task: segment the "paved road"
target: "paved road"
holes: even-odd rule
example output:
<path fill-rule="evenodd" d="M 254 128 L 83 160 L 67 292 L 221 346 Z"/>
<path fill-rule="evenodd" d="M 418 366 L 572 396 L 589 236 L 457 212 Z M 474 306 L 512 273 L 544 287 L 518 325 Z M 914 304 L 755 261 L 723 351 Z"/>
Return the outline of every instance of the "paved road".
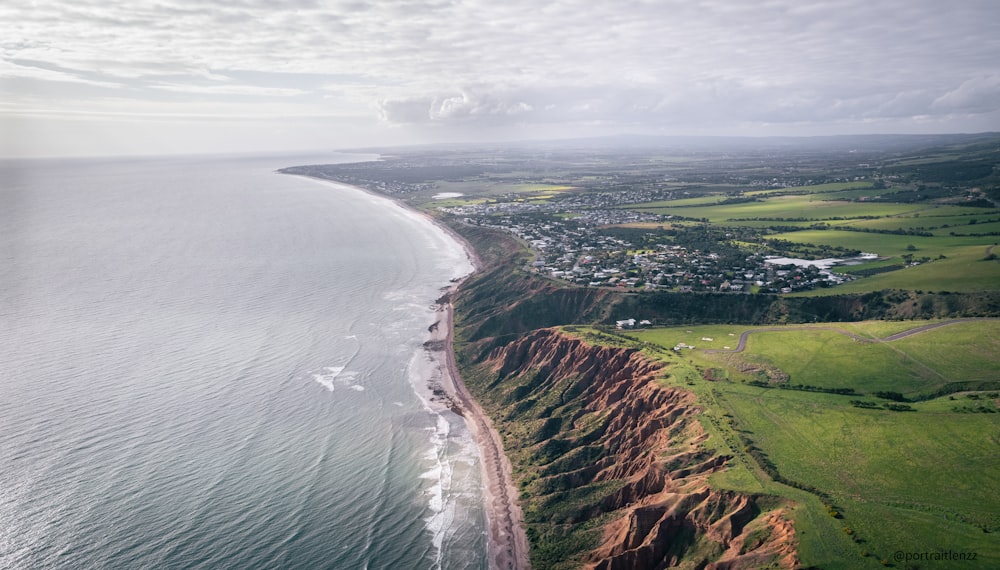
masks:
<path fill-rule="evenodd" d="M 745 351 L 747 340 L 750 334 L 760 332 L 773 332 L 796 331 L 802 330 L 811 331 L 819 330 L 836 332 L 852 338 L 861 342 L 890 342 L 930 330 L 962 322 L 981 320 L 998 320 L 990 318 L 958 318 L 924 325 L 878 339 L 862 337 L 844 329 L 835 327 L 818 327 L 796 326 L 771 327 L 761 328 L 742 332 L 737 347 L 731 350 L 719 349 L 702 349 L 707 353 L 738 353 Z"/>

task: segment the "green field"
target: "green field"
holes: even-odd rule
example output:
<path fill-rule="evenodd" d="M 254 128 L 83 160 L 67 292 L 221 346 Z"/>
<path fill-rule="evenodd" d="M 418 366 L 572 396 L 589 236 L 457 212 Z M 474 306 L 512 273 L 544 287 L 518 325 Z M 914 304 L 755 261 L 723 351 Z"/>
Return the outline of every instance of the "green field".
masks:
<path fill-rule="evenodd" d="M 945 235 L 950 235 L 953 233 L 958 235 L 967 234 L 996 234 L 991 236 L 984 236 L 987 242 L 994 243 L 1000 242 L 1000 221 L 995 221 L 982 223 L 978 223 L 974 225 L 969 224 L 967 220 L 964 224 L 954 225 L 948 228 L 942 228 L 934 231 L 936 234 Z M 979 220 L 997 220 L 996 216 L 984 217 L 978 217 Z M 967 218 L 968 220 L 977 218 Z"/>
<path fill-rule="evenodd" d="M 968 414 L 866 410 L 842 405 L 842 397 L 784 390 L 755 388 L 729 391 L 721 400 L 728 411 L 741 420 L 739 425 L 775 464 L 784 477 L 829 491 L 830 501 L 844 516 L 838 521 L 866 542 L 858 546 L 858 553 L 866 550 L 881 558 L 896 550 L 917 550 L 923 547 L 975 550 L 996 562 L 1000 560 L 1000 543 L 982 528 L 997 529 L 998 501 L 994 494 L 995 480 L 1000 474 L 996 458 L 1000 425 L 996 414 Z M 804 556 L 808 551 L 808 534 L 803 538 Z"/>
<path fill-rule="evenodd" d="M 805 230 L 793 232 L 773 234 L 768 238 L 803 243 L 813 243 L 870 251 L 881 256 L 897 256 L 907 253 L 912 253 L 916 256 L 932 256 L 945 255 L 957 248 L 982 245 L 981 251 L 992 242 L 978 237 L 944 236 L 932 236 L 883 234 L 832 230 Z M 909 250 L 910 245 L 914 246 L 914 250 Z"/>
<path fill-rule="evenodd" d="M 794 293 L 799 296 L 830 295 L 892 289 L 937 291 L 979 291 L 995 289 L 1000 282 L 1000 263 L 984 261 L 989 247 L 1000 242 L 1000 208 L 968 207 L 964 197 L 954 196 L 903 203 L 870 200 L 884 194 L 883 199 L 914 191 L 908 188 L 876 188 L 871 181 L 850 182 L 744 192 L 741 197 L 756 200 L 740 202 L 721 194 L 622 206 L 632 210 L 704 221 L 716 226 L 755 228 L 760 234 L 755 241 L 739 242 L 746 249 L 770 251 L 788 250 L 782 242 L 801 245 L 792 250 L 803 256 L 808 252 L 821 257 L 831 256 L 825 247 L 872 253 L 880 256 L 879 260 L 853 268 L 837 268 L 837 272 L 850 273 L 857 270 L 862 278 L 841 286 Z M 872 274 L 868 270 L 880 267 L 909 265 L 914 261 L 921 264 L 904 270 Z M 646 223 L 631 226 L 656 228 L 658 224 Z"/>
<path fill-rule="evenodd" d="M 802 186 L 791 188 L 781 188 L 747 192 L 746 196 L 764 196 L 768 195 L 792 193 L 805 194 L 826 194 L 850 192 L 863 192 L 863 195 L 872 195 L 873 184 L 869 181 L 855 181 L 851 182 L 841 182 Z"/>
<path fill-rule="evenodd" d="M 792 501 L 803 564 L 831 568 L 878 568 L 897 551 L 969 550 L 978 554 L 976 567 L 1000 567 L 1000 497 L 996 493 L 1000 464 L 1000 320 L 978 320 L 953 323 L 888 342 L 877 340 L 930 322 L 889 322 L 833 323 L 788 327 L 702 326 L 641 330 L 624 333 L 652 356 L 667 361 L 670 381 L 695 392 L 704 408 L 701 418 L 719 451 L 735 455 L 728 470 L 713 477 L 714 485 L 739 491 L 780 495 Z M 877 392 L 900 392 L 914 411 L 891 411 L 882 404 L 897 404 L 873 395 Z M 977 391 L 963 390 L 925 400 L 931 392 L 964 385 L 957 382 L 990 382 Z M 820 389 L 854 389 L 853 395 L 778 388 L 805 384 Z M 749 452 L 751 448 L 774 468 L 787 483 L 777 483 Z M 735 349 L 740 333 L 751 330 L 744 353 L 723 351 L 725 346 Z M 869 402 L 875 409 L 855 407 L 851 400 Z M 679 343 L 694 345 L 696 349 L 669 350 Z M 786 376 L 776 383 L 760 371 Z M 972 567 L 935 563 L 933 568 Z"/>
<path fill-rule="evenodd" d="M 983 291 L 995 289 L 1000 281 L 1000 262 L 993 260 L 986 260 L 986 246 L 966 246 L 947 249 L 948 254 L 942 253 L 935 255 L 945 255 L 946 259 L 935 259 L 930 262 L 899 270 L 872 276 L 828 289 L 821 289 L 793 294 L 800 296 L 828 295 L 838 293 L 852 293 L 886 289 L 896 289 L 930 291 Z M 916 255 L 933 255 L 917 250 Z M 943 251 L 935 247 L 934 251 Z"/>
<path fill-rule="evenodd" d="M 928 219 L 963 216 L 965 224 L 974 216 L 987 218 L 997 210 L 949 205 L 921 203 L 904 204 L 885 202 L 847 201 L 860 190 L 847 193 L 790 195 L 777 195 L 758 201 L 739 203 L 721 203 L 721 197 L 713 196 L 630 205 L 629 209 L 647 212 L 696 218 L 706 218 L 713 223 L 724 223 L 733 221 L 737 225 L 750 218 L 804 218 L 815 221 L 830 221 L 834 226 L 845 221 L 892 217 L 910 220 L 915 225 L 929 225 Z M 963 220 L 950 219 L 951 223 L 962 224 Z"/>
<path fill-rule="evenodd" d="M 928 206 L 921 204 L 872 203 L 825 200 L 821 197 L 809 195 L 787 195 L 770 198 L 763 201 L 732 204 L 709 204 L 702 206 L 679 207 L 668 202 L 655 205 L 635 205 L 628 209 L 661 214 L 682 216 L 690 218 L 705 218 L 714 223 L 721 223 L 749 218 L 808 218 L 814 220 L 823 220 L 835 218 L 859 218 L 865 216 L 899 216 L 925 211 Z M 678 202 L 691 202 L 691 200 L 684 200 Z"/>

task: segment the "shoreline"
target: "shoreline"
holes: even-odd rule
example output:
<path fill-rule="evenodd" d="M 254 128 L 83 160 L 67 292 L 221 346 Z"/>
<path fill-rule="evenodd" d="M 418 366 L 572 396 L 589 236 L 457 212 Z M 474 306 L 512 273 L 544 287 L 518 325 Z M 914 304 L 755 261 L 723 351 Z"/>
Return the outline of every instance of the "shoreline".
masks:
<path fill-rule="evenodd" d="M 474 268 L 471 272 L 443 287 L 441 297 L 435 301 L 434 310 L 436 321 L 428 327 L 428 339 L 424 344 L 426 351 L 440 354 L 440 359 L 432 355 L 435 365 L 439 368 L 441 387 L 429 382 L 428 386 L 437 401 L 464 419 L 480 453 L 480 465 L 483 478 L 483 495 L 488 534 L 487 547 L 488 562 L 490 570 L 520 570 L 530 568 L 528 540 L 525 531 L 522 512 L 518 503 L 519 491 L 513 480 L 511 464 L 503 451 L 502 439 L 489 418 L 464 385 L 455 360 L 452 297 L 459 289 L 462 283 L 481 268 L 481 261 L 473 247 L 460 235 L 428 214 L 415 209 L 400 200 L 359 187 L 334 180 L 306 175 L 297 175 L 318 181 L 342 185 L 388 201 L 414 214 L 420 215 L 459 244 Z M 438 390 L 445 392 L 439 399 Z"/>
<path fill-rule="evenodd" d="M 480 452 L 480 464 L 483 477 L 483 494 L 488 530 L 488 546 L 489 566 L 490 570 L 517 570 L 530 568 L 528 553 L 528 543 L 523 524 L 523 515 L 517 500 L 519 492 L 513 481 L 511 464 L 503 451 L 502 440 L 489 418 L 468 391 L 461 378 L 455 361 L 453 339 L 453 309 L 450 297 L 458 288 L 461 281 L 447 288 L 435 311 L 439 318 L 436 328 L 433 324 L 428 348 L 439 345 L 444 361 L 440 362 L 442 383 L 446 395 L 446 405 L 455 413 L 463 417 Z"/>

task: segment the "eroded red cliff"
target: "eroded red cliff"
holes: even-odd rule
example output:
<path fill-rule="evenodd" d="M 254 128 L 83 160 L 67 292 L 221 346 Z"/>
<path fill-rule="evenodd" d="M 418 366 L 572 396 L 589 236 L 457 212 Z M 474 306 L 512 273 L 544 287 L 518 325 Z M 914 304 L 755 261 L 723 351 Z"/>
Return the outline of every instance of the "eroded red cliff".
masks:
<path fill-rule="evenodd" d="M 695 419 L 700 412 L 692 393 L 662 384 L 663 365 L 632 349 L 593 346 L 552 329 L 540 329 L 493 349 L 484 361 L 475 366 L 475 389 L 505 433 L 505 446 L 520 479 L 523 506 L 533 544 L 533 564 L 538 568 L 584 567 L 601 570 L 666 568 L 680 566 L 716 568 L 756 568 L 769 565 L 791 568 L 797 564 L 793 528 L 780 507 L 763 507 L 758 497 L 711 488 L 707 476 L 725 467 L 727 458 L 709 451 L 703 443 L 708 436 Z M 587 544 L 584 553 L 572 553 L 573 545 Z"/>

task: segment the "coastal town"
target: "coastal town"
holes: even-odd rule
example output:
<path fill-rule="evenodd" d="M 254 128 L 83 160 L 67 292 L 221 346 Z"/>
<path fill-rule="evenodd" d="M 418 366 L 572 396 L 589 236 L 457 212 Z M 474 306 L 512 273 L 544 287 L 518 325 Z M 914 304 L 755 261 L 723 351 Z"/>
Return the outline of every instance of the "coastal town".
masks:
<path fill-rule="evenodd" d="M 838 260 L 830 259 L 813 262 L 770 255 L 730 245 L 735 236 L 732 231 L 713 236 L 707 228 L 673 227 L 666 229 L 672 217 L 622 209 L 623 202 L 598 194 L 582 194 L 571 199 L 540 203 L 524 202 L 514 195 L 486 203 L 441 207 L 442 211 L 462 218 L 465 223 L 496 228 L 513 234 L 529 246 L 534 254 L 528 269 L 534 273 L 583 287 L 612 287 L 636 290 L 713 291 L 736 293 L 788 293 L 796 290 L 837 285 L 851 279 L 849 275 L 834 272 L 830 269 Z M 641 224 L 651 230 L 629 231 L 627 224 Z M 645 202 L 646 196 L 634 196 Z M 624 232 L 615 230 L 624 225 Z"/>
<path fill-rule="evenodd" d="M 799 289 L 836 285 L 851 278 L 811 264 L 777 263 L 773 258 L 757 253 L 736 257 L 707 249 L 694 249 L 666 242 L 637 249 L 635 243 L 601 232 L 602 224 L 616 218 L 646 220 L 644 215 L 613 211 L 617 216 L 592 212 L 579 218 L 572 224 L 550 220 L 535 222 L 512 216 L 494 218 L 488 215 L 466 215 L 465 220 L 469 223 L 505 229 L 529 244 L 536 256 L 529 266 L 533 272 L 586 287 L 614 287 L 645 290 L 668 289 L 684 292 L 699 291 L 716 291 L 737 293 L 768 292 L 786 293 Z"/>
<path fill-rule="evenodd" d="M 668 202 L 704 195 L 706 184 L 714 190 L 722 183 L 732 189 L 723 199 L 735 203 L 746 200 L 744 192 L 763 189 L 795 191 L 796 187 L 817 183 L 848 182 L 863 179 L 871 170 L 863 169 L 833 178 L 794 173 L 785 166 L 754 178 L 706 171 L 679 177 L 644 166 L 592 175 L 585 168 L 556 177 L 528 174 L 542 168 L 531 159 L 510 160 L 503 169 L 482 161 L 396 157 L 383 161 L 312 168 L 299 166 L 299 173 L 345 182 L 405 201 L 423 203 L 424 207 L 477 226 L 499 229 L 517 237 L 533 252 L 527 271 L 573 286 L 623 288 L 631 291 L 720 292 L 735 294 L 764 293 L 777 294 L 839 285 L 854 278 L 832 268 L 874 255 L 839 247 L 807 252 L 794 244 L 768 239 L 766 230 L 744 227 L 719 227 L 694 218 L 641 211 L 636 205 Z M 501 178 L 510 192 L 484 191 Z M 526 172 L 511 177 L 511 169 Z"/>

